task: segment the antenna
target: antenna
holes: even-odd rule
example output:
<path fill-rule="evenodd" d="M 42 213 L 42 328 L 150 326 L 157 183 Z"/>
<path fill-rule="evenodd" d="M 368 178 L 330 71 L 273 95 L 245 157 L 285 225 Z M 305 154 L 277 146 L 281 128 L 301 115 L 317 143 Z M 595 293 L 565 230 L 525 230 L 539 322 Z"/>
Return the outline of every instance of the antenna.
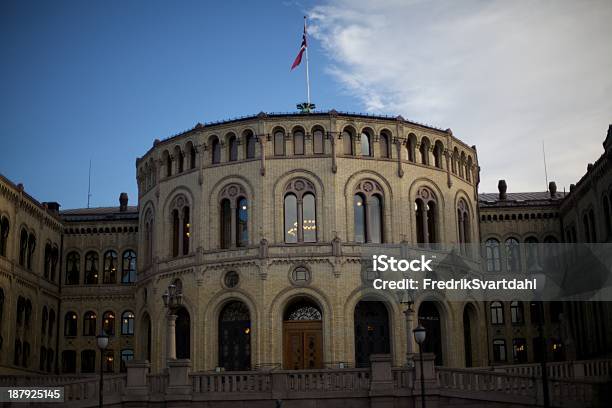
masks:
<path fill-rule="evenodd" d="M 90 208 L 91 187 L 91 176 L 92 162 L 90 158 L 89 164 L 88 183 L 87 205 L 87 208 Z"/>
<path fill-rule="evenodd" d="M 549 188 L 548 185 L 549 185 L 548 180 L 547 169 L 546 158 L 545 145 L 543 140 L 542 142 L 543 160 L 544 165 L 545 177 L 546 186 L 546 190 L 547 192 Z"/>

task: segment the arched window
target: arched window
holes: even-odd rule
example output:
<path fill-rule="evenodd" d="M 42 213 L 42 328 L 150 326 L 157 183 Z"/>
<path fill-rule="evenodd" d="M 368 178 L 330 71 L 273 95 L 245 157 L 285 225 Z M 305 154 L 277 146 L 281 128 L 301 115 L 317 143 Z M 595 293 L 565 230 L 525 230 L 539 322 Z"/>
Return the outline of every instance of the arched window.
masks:
<path fill-rule="evenodd" d="M 98 264 L 99 260 L 98 253 L 91 251 L 86 254 L 85 259 L 85 279 L 84 284 L 98 284 L 98 274 L 99 268 Z"/>
<path fill-rule="evenodd" d="M 150 265 L 153 261 L 154 245 L 154 216 L 153 212 L 151 208 L 146 211 L 144 219 L 145 225 L 144 224 L 145 236 L 145 259 L 146 265 Z"/>
<path fill-rule="evenodd" d="M 189 253 L 190 233 L 191 228 L 190 221 L 190 210 L 187 199 L 183 195 L 179 195 L 174 198 L 170 206 L 171 211 L 172 231 L 172 256 L 176 258 L 179 254 L 186 255 Z"/>
<path fill-rule="evenodd" d="M 0 217 L 0 256 L 6 257 L 7 252 L 8 234 L 9 236 L 10 224 L 8 218 L 4 216 Z"/>
<path fill-rule="evenodd" d="M 464 178 L 464 171 L 466 167 L 466 157 L 465 152 L 462 151 L 460 155 L 459 170 L 459 176 L 462 178 Z"/>
<path fill-rule="evenodd" d="M 304 134 L 303 130 L 299 129 L 297 129 L 293 131 L 293 135 L 294 153 L 296 155 L 304 155 L 305 151 L 304 144 Z"/>
<path fill-rule="evenodd" d="M 417 142 L 416 137 L 414 134 L 410 134 L 408 137 L 406 144 L 407 155 L 407 159 L 411 162 L 416 162 L 416 144 Z"/>
<path fill-rule="evenodd" d="M 537 267 L 539 264 L 539 250 L 538 239 L 534 237 L 529 237 L 525 240 L 526 260 L 527 266 L 527 270 L 530 271 Z"/>
<path fill-rule="evenodd" d="M 43 306 L 41 317 L 41 335 L 44 337 L 46 335 L 47 331 L 48 315 L 48 311 L 46 306 Z"/>
<path fill-rule="evenodd" d="M 237 161 L 238 159 L 238 142 L 236 136 L 232 134 L 232 135 L 229 136 L 228 141 L 228 153 L 229 161 Z"/>
<path fill-rule="evenodd" d="M 164 151 L 163 155 L 164 157 L 164 162 L 166 170 L 166 176 L 168 177 L 172 176 L 172 157 L 168 151 Z"/>
<path fill-rule="evenodd" d="M 372 156 L 371 141 L 371 136 L 368 130 L 364 130 L 361 135 L 360 137 L 361 151 L 361 156 L 365 156 L 368 157 Z"/>
<path fill-rule="evenodd" d="M 428 138 L 424 136 L 421 140 L 420 147 L 419 146 L 421 164 L 425 165 L 429 165 L 429 153 L 430 143 Z"/>
<path fill-rule="evenodd" d="M 437 243 L 437 200 L 435 195 L 428 187 L 423 187 L 418 190 L 416 199 L 414 204 L 415 210 L 415 217 L 417 236 L 417 243 L 422 244 L 426 244 Z"/>
<path fill-rule="evenodd" d="M 50 270 L 50 281 L 55 282 L 56 273 L 57 267 L 57 265 L 59 261 L 59 250 L 57 246 L 58 245 L 53 244 L 51 249 Z"/>
<path fill-rule="evenodd" d="M 67 337 L 72 337 L 77 336 L 77 316 L 75 312 L 70 311 L 66 313 L 64 323 L 64 335 Z"/>
<path fill-rule="evenodd" d="M 383 191 L 381 185 L 372 180 L 366 180 L 359 183 L 356 187 L 356 191 L 353 200 L 354 215 L 355 235 L 355 242 L 380 243 L 383 241 L 383 208 L 382 197 Z"/>
<path fill-rule="evenodd" d="M 97 317 L 94 311 L 89 311 L 84 314 L 83 321 L 83 336 L 96 336 L 97 332 Z"/>
<path fill-rule="evenodd" d="M 127 250 L 123 253 L 122 262 L 122 268 L 121 283 L 134 283 L 136 280 L 136 253 L 132 250 Z"/>
<path fill-rule="evenodd" d="M 230 184 L 222 189 L 219 195 L 220 211 L 220 244 L 221 248 L 227 248 L 247 246 L 249 241 L 248 230 L 248 218 L 249 204 L 246 195 L 246 191 L 242 185 L 236 184 Z"/>
<path fill-rule="evenodd" d="M 344 155 L 354 155 L 353 144 L 353 132 L 348 128 L 347 128 L 342 132 L 343 150 Z"/>
<path fill-rule="evenodd" d="M 117 252 L 113 250 L 109 250 L 104 254 L 103 275 L 103 284 L 112 284 L 117 283 Z"/>
<path fill-rule="evenodd" d="M 467 244 L 469 244 L 471 240 L 470 218 L 468 206 L 466 202 L 463 198 L 459 200 L 457 207 L 457 215 L 458 235 L 459 239 L 460 249 L 462 253 L 468 253 L 468 248 Z"/>
<path fill-rule="evenodd" d="M 381 132 L 379 139 L 380 151 L 380 157 L 385 158 L 389 158 L 390 156 L 390 138 L 389 134 L 385 132 Z"/>
<path fill-rule="evenodd" d="M 216 136 L 212 136 L 210 140 L 211 158 L 211 159 L 212 164 L 217 164 L 221 162 L 221 146 L 219 140 Z"/>
<path fill-rule="evenodd" d="M 441 141 L 440 142 L 439 140 L 435 142 L 433 154 L 434 154 L 434 166 L 440 169 L 444 168 L 442 163 L 443 157 L 444 147 Z"/>
<path fill-rule="evenodd" d="M 67 254 L 66 261 L 66 271 L 65 284 L 70 285 L 79 284 L 80 276 L 80 253 L 73 251 Z"/>
<path fill-rule="evenodd" d="M 121 320 L 121 334 L 124 335 L 133 335 L 134 333 L 134 324 L 135 316 L 133 312 L 131 311 L 126 311 L 122 313 Z"/>
<path fill-rule="evenodd" d="M 46 243 L 45 245 L 44 256 L 44 263 L 43 276 L 45 279 L 49 279 L 51 267 L 51 261 L 52 263 L 51 256 L 52 248 L 50 243 Z"/>
<path fill-rule="evenodd" d="M 19 260 L 19 264 L 24 267 L 26 266 L 27 259 L 28 241 L 28 234 L 27 232 L 23 227 L 20 234 L 20 243 Z"/>
<path fill-rule="evenodd" d="M 457 174 L 457 163 L 459 160 L 459 153 L 457 148 L 455 147 L 453 151 L 453 153 L 451 157 L 451 170 L 453 174 Z"/>
<path fill-rule="evenodd" d="M 177 172 L 181 174 L 184 170 L 184 153 L 180 147 L 176 145 L 175 149 L 175 153 L 177 160 Z"/>
<path fill-rule="evenodd" d="M 313 132 L 313 153 L 316 154 L 324 154 L 324 134 L 323 130 L 317 128 Z"/>
<path fill-rule="evenodd" d="M 246 151 L 245 158 L 250 159 L 255 158 L 256 140 L 255 136 L 253 134 L 250 130 L 246 130 L 244 134 Z"/>
<path fill-rule="evenodd" d="M 25 303 L 24 312 L 24 325 L 26 329 L 30 327 L 31 318 L 32 314 L 32 304 L 30 299 L 26 299 Z"/>
<path fill-rule="evenodd" d="M 194 169 L 196 168 L 196 164 L 197 152 L 195 147 L 193 143 L 190 142 L 189 145 L 189 151 L 190 165 L 190 169 Z"/>
<path fill-rule="evenodd" d="M 110 336 L 114 336 L 115 334 L 115 316 L 114 312 L 110 311 L 106 311 L 103 315 L 102 320 L 102 330 L 106 335 Z"/>
<path fill-rule="evenodd" d="M 503 305 L 502 303 L 498 301 L 493 301 L 495 302 L 491 302 L 490 306 L 491 320 L 491 324 L 496 325 L 500 325 L 504 324 L 504 316 Z"/>
<path fill-rule="evenodd" d="M 56 317 L 54 309 L 51 308 L 49 312 L 48 331 L 48 335 L 50 339 L 53 338 L 55 325 Z"/>
<path fill-rule="evenodd" d="M 190 316 L 188 311 L 183 307 L 176 312 L 177 317 L 176 322 L 175 336 L 176 354 L 177 359 L 190 359 Z"/>
<path fill-rule="evenodd" d="M 247 246 L 249 238 L 248 235 L 248 203 L 247 199 L 243 197 L 238 200 L 236 215 L 236 224 L 237 228 L 236 237 L 236 245 L 240 247 Z"/>
<path fill-rule="evenodd" d="M 523 324 L 524 322 L 524 307 L 522 302 L 520 301 L 513 301 L 510 303 L 511 319 L 511 323 L 514 324 Z"/>
<path fill-rule="evenodd" d="M 378 301 L 360 301 L 356 306 L 354 312 L 354 331 L 355 353 L 355 363 L 357 367 L 370 367 L 370 356 L 373 354 L 386 354 L 390 353 L 390 344 L 391 340 L 389 318 L 387 309 L 383 303 Z"/>
<path fill-rule="evenodd" d="M 355 194 L 353 199 L 354 221 L 355 238 L 355 242 L 365 242 L 366 229 L 365 224 L 365 198 L 360 194 Z"/>
<path fill-rule="evenodd" d="M 283 130 L 279 129 L 274 132 L 274 155 L 277 156 L 281 156 L 285 155 L 285 135 Z"/>
<path fill-rule="evenodd" d="M 21 342 L 19 339 L 15 340 L 14 352 L 13 363 L 14 365 L 18 366 L 21 364 L 21 360 L 22 350 Z"/>
<path fill-rule="evenodd" d="M 501 264 L 500 243 L 498 240 L 491 238 L 486 240 L 485 244 L 486 258 L 486 266 L 488 272 L 497 272 L 501 271 Z"/>
<path fill-rule="evenodd" d="M 233 371 L 238 370 L 242 371 L 249 370 L 251 366 L 251 346 L 250 341 L 251 327 L 250 316 L 248 308 L 243 302 L 237 301 L 233 301 L 224 306 L 219 316 L 219 335 L 218 339 L 219 351 L 219 366 L 224 368 L 228 371 Z"/>
<path fill-rule="evenodd" d="M 48 348 L 46 354 L 46 371 L 51 373 L 53 364 L 54 358 L 54 351 L 52 348 Z"/>
<path fill-rule="evenodd" d="M 509 238 L 505 241 L 506 253 L 506 268 L 508 272 L 518 272 L 521 267 L 521 261 L 520 248 L 518 240 L 514 238 Z"/>
<path fill-rule="evenodd" d="M 29 234 L 28 239 L 27 263 L 27 269 L 31 270 L 33 262 L 34 254 L 36 246 L 36 238 L 33 234 Z"/>
<path fill-rule="evenodd" d="M 285 189 L 284 204 L 284 221 L 285 243 L 308 242 L 317 242 L 317 230 L 316 209 L 315 190 L 314 186 L 310 181 L 303 179 L 296 179 L 288 183 Z"/>
<path fill-rule="evenodd" d="M 466 180 L 469 182 L 473 181 L 472 180 L 472 172 L 473 162 L 471 156 L 468 156 L 467 162 L 466 165 Z"/>

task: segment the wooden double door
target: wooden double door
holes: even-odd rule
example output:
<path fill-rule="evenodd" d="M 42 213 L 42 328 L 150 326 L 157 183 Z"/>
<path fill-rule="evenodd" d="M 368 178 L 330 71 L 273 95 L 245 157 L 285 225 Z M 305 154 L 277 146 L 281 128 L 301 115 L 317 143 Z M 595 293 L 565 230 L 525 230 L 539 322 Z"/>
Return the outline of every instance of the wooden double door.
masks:
<path fill-rule="evenodd" d="M 322 321 L 306 321 L 294 320 L 292 321 L 284 321 L 283 326 L 283 368 L 292 370 L 307 369 L 317 369 L 323 367 L 323 356 Z"/>

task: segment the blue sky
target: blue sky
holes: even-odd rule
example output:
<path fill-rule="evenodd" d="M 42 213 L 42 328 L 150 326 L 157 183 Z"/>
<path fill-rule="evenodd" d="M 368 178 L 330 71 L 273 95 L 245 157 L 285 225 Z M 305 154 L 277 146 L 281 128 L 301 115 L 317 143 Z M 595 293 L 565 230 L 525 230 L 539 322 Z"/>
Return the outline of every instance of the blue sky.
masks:
<path fill-rule="evenodd" d="M 297 5 L 278 2 L 223 1 L 212 5 L 206 2 L 132 1 L 11 1 L 0 3 L 0 95 L 0 132 L 2 156 L 0 171 L 15 182 L 23 182 L 28 192 L 41 201 L 58 201 L 66 208 L 86 206 L 88 164 L 92 158 L 92 206 L 116 205 L 120 191 L 128 191 L 132 203 L 136 202 L 135 159 L 148 150 L 155 138 L 164 138 L 202 122 L 267 111 L 293 111 L 296 103 L 305 100 L 304 72 L 300 69 L 288 71 L 300 46 L 304 9 Z M 347 93 L 339 94 L 332 77 L 323 73 L 324 57 L 315 41 L 310 50 L 313 100 L 323 108 L 359 110 L 359 104 Z"/>
<path fill-rule="evenodd" d="M 303 66 L 291 73 L 289 69 L 299 47 L 304 12 L 312 16 L 310 51 L 313 102 L 320 108 L 390 114 L 451 129 L 461 140 L 477 145 L 482 173 L 481 191 L 494 191 L 498 178 L 508 179 L 509 191 L 543 190 L 545 185 L 541 155 L 542 140 L 546 142 L 550 179 L 556 179 L 561 190 L 579 179 L 589 162 L 599 157 L 608 124 L 612 121 L 612 48 L 608 45 L 612 34 L 612 2 L 559 0 L 533 3 L 471 0 L 430 2 L 419 0 L 321 0 L 313 2 L 278 1 L 29 1 L 1 0 L 0 5 L 0 172 L 16 182 L 23 182 L 28 192 L 41 201 L 59 201 L 65 209 L 86 206 L 88 160 L 93 161 L 92 206 L 117 205 L 119 192 L 128 191 L 131 203 L 136 203 L 135 159 L 149 149 L 154 139 L 167 137 L 202 122 L 267 111 L 292 111 L 305 97 Z"/>

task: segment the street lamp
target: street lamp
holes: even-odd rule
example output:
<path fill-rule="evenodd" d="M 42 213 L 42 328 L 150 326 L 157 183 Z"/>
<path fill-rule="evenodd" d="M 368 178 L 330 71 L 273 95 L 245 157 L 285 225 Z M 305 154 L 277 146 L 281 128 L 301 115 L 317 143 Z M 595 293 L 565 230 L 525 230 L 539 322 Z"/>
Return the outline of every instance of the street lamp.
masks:
<path fill-rule="evenodd" d="M 100 369 L 99 392 L 99 407 L 102 408 L 103 406 L 103 373 L 104 351 L 107 347 L 109 342 L 109 338 L 103 329 L 97 337 L 96 336 L 97 341 L 97 345 L 100 350 Z"/>
<path fill-rule="evenodd" d="M 421 396 L 422 401 L 421 408 L 425 408 L 425 393 L 424 378 L 423 363 L 422 344 L 424 343 L 426 336 L 426 331 L 424 327 L 419 324 L 413 331 L 414 338 L 417 343 L 419 347 L 420 368 Z"/>
<path fill-rule="evenodd" d="M 415 314 L 413 306 L 414 304 L 414 300 L 412 295 L 411 290 L 407 289 L 403 291 L 400 300 L 400 304 L 406 307 L 404 311 L 406 324 L 406 335 L 407 341 L 406 356 L 407 366 L 413 368 L 413 361 L 411 357 L 413 353 L 413 349 L 412 344 L 413 344 L 410 340 L 410 334 L 412 330 L 412 325 L 414 314 Z"/>
<path fill-rule="evenodd" d="M 177 316 L 176 312 L 182 304 L 183 298 L 181 291 L 177 290 L 177 286 L 174 284 L 170 284 L 165 292 L 162 296 L 165 308 L 167 309 L 167 360 L 176 360 L 175 328 Z"/>

